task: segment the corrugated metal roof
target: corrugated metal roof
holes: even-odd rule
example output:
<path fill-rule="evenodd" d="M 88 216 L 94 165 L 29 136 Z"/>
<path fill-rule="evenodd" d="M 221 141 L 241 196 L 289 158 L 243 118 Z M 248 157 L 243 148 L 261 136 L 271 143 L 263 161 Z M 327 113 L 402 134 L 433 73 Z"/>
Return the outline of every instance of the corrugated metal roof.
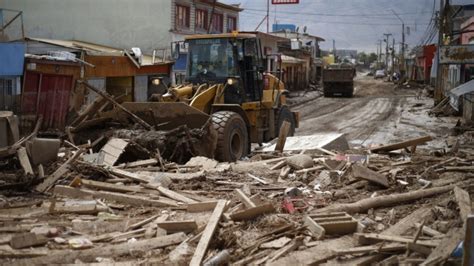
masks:
<path fill-rule="evenodd" d="M 123 56 L 125 55 L 122 49 L 112 47 L 98 44 L 75 40 L 58 40 L 54 39 L 34 38 L 28 37 L 24 39 L 34 41 L 35 41 L 57 46 L 63 47 L 71 49 L 75 49 L 79 51 L 84 51 L 88 54 L 95 54 L 113 56 Z M 141 66 L 153 65 L 152 60 L 153 62 L 152 56 L 148 55 L 143 55 Z M 155 57 L 154 65 L 173 63 L 170 61 L 162 60 L 161 58 Z"/>

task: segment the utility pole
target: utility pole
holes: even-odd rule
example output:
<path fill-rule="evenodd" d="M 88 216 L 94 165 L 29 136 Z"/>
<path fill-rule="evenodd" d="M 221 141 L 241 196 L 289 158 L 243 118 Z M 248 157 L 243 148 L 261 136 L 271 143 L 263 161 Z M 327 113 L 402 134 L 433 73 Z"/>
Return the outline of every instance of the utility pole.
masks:
<path fill-rule="evenodd" d="M 386 44 L 385 62 L 385 71 L 388 72 L 388 54 L 389 40 L 389 36 L 393 35 L 390 33 L 384 33 L 385 38 L 384 40 Z"/>
<path fill-rule="evenodd" d="M 392 77 L 395 72 L 395 37 L 394 39 L 393 37 L 392 42 L 393 40 L 392 45 L 391 57 L 392 67 L 392 72 L 391 70 Z"/>
<path fill-rule="evenodd" d="M 270 12 L 270 0 L 267 0 L 267 16 L 266 14 L 267 22 L 267 33 L 269 33 L 269 28 Z"/>
<path fill-rule="evenodd" d="M 336 42 L 334 38 L 333 41 L 333 52 L 335 63 L 337 63 L 336 57 L 337 59 L 336 54 L 336 43 L 335 45 Z"/>
<path fill-rule="evenodd" d="M 400 61 L 400 73 L 401 78 L 404 78 L 405 74 L 405 24 L 403 19 L 392 9 L 393 10 L 391 10 L 394 14 L 402 23 L 402 43 Z"/>
<path fill-rule="evenodd" d="M 378 69 L 380 62 L 381 64 L 381 60 L 382 46 L 382 40 L 378 40 L 377 47 L 377 67 Z"/>
<path fill-rule="evenodd" d="M 439 103 L 442 99 L 443 98 L 442 85 L 442 68 L 440 62 L 440 50 L 443 43 L 444 28 L 445 16 L 444 10 L 446 5 L 445 0 L 440 0 L 439 17 L 438 41 L 437 52 L 437 69 L 436 84 L 434 96 L 435 100 L 435 104 Z"/>

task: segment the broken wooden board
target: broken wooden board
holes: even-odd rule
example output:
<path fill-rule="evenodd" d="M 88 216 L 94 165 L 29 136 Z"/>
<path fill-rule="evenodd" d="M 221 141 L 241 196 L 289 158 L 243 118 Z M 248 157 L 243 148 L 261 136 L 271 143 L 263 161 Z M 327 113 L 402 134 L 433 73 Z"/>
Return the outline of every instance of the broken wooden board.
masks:
<path fill-rule="evenodd" d="M 401 149 L 415 146 L 426 143 L 427 142 L 432 140 L 432 136 L 425 136 L 423 137 L 417 138 L 397 143 L 385 145 L 380 147 L 371 148 L 370 151 L 373 152 L 388 152 Z"/>
<path fill-rule="evenodd" d="M 275 151 L 283 152 L 287 137 L 290 131 L 291 127 L 291 123 L 285 120 L 281 126 L 280 130 L 279 128 L 279 133 L 276 145 L 275 146 Z"/>
<path fill-rule="evenodd" d="M 102 198 L 108 200 L 114 201 L 116 202 L 133 206 L 144 206 L 167 207 L 177 207 L 178 205 L 174 202 L 170 200 L 152 200 L 147 197 L 110 192 L 100 191 L 93 191 L 65 186 L 61 186 L 57 185 L 54 190 L 54 194 L 66 197 L 77 198 L 94 198 L 98 199 Z"/>
<path fill-rule="evenodd" d="M 317 151 L 322 149 L 329 150 L 337 150 L 344 151 L 349 149 L 349 145 L 344 135 L 339 133 L 321 133 L 308 136 L 299 136 L 287 137 L 284 149 L 284 151 L 299 151 L 303 150 L 310 151 Z M 276 144 L 269 146 L 262 149 L 263 152 L 271 152 L 275 150 Z"/>
<path fill-rule="evenodd" d="M 456 248 L 460 241 L 462 241 L 464 236 L 463 228 L 451 228 L 446 235 L 445 239 L 442 239 L 438 246 L 434 249 L 428 257 L 421 265 L 433 265 L 433 263 L 441 263 L 441 264 L 449 258 L 455 248 Z"/>
<path fill-rule="evenodd" d="M 368 246 L 364 246 L 345 249 L 336 249 L 335 251 L 337 255 L 348 255 L 361 254 L 375 252 L 387 252 L 402 251 L 406 250 L 406 245 L 404 244 L 387 244 L 389 245 L 385 245 L 379 246 L 380 245 Z"/>
<path fill-rule="evenodd" d="M 390 187 L 389 186 L 388 178 L 384 175 L 376 172 L 368 168 L 358 164 L 354 164 L 353 166 L 352 164 L 352 173 L 355 178 L 358 178 L 366 180 L 380 185 L 386 188 Z"/>
<path fill-rule="evenodd" d="M 198 228 L 197 224 L 195 220 L 189 220 L 187 221 L 168 221 L 158 222 L 157 225 L 159 227 L 166 230 L 168 233 L 183 232 L 187 233 L 192 232 Z"/>
<path fill-rule="evenodd" d="M 44 192 L 48 190 L 59 178 L 64 177 L 64 176 L 69 170 L 69 165 L 77 159 L 85 150 L 86 149 L 81 149 L 77 151 L 76 151 L 74 155 L 72 156 L 54 172 L 43 181 L 43 182 L 36 186 L 35 190 L 39 191 L 40 192 Z"/>
<path fill-rule="evenodd" d="M 13 236 L 10 241 L 10 246 L 15 249 L 19 249 L 36 246 L 43 245 L 47 243 L 49 239 L 42 235 L 38 235 L 34 233 L 21 233 L 23 234 L 18 234 Z"/>
<path fill-rule="evenodd" d="M 80 179 L 79 184 L 81 184 L 86 187 L 89 188 L 114 192 L 131 193 L 138 193 L 143 191 L 143 189 L 142 188 L 129 186 L 114 184 L 103 182 L 84 179 Z"/>
<path fill-rule="evenodd" d="M 203 202 L 195 203 L 191 203 L 187 205 L 187 212 L 204 212 L 213 210 L 217 204 L 217 201 L 211 201 L 207 202 Z"/>
<path fill-rule="evenodd" d="M 154 165 L 158 163 L 158 160 L 154 158 L 151 159 L 141 160 L 140 160 L 132 162 L 124 163 L 117 166 L 117 168 L 132 168 L 141 167 L 150 166 Z"/>
<path fill-rule="evenodd" d="M 111 138 L 102 148 L 99 152 L 99 154 L 96 163 L 99 165 L 113 166 L 119 158 L 120 156 L 124 151 L 128 144 L 126 140 L 118 138 Z"/>
<path fill-rule="evenodd" d="M 26 150 L 26 148 L 22 147 L 20 147 L 17 151 L 17 156 L 24 171 L 25 175 L 33 175 L 34 173 L 28 156 Z"/>
<path fill-rule="evenodd" d="M 336 256 L 335 249 L 346 249 L 354 247 L 358 244 L 352 236 L 347 235 L 335 239 L 325 240 L 323 245 L 319 245 L 300 251 L 295 251 L 280 259 L 272 263 L 271 265 L 309 265 L 307 264 L 315 265 L 320 264 Z M 416 210 L 395 224 L 381 233 L 385 234 L 396 235 L 401 235 L 410 229 L 411 229 L 414 223 L 419 222 L 431 214 L 431 208 L 422 207 Z M 361 262 L 362 265 L 367 262 L 373 261 L 373 257 L 370 256 Z"/>
<path fill-rule="evenodd" d="M 147 251 L 178 244 L 186 239 L 186 235 L 183 233 L 177 233 L 171 235 L 163 236 L 150 239 L 140 240 L 135 242 L 125 243 L 114 245 L 110 245 L 83 250 L 72 250 L 50 251 L 47 256 L 30 259 L 18 260 L 17 262 L 24 265 L 45 265 L 69 263 L 73 263 L 78 259 L 82 262 L 96 262 L 96 257 L 117 257 L 129 254 L 134 251 Z"/>
<path fill-rule="evenodd" d="M 194 200 L 182 195 L 178 193 L 168 189 L 162 186 L 155 187 L 160 193 L 161 194 L 167 197 L 181 202 L 190 204 L 191 203 L 196 203 L 198 202 Z"/>
<path fill-rule="evenodd" d="M 359 244 L 370 244 L 375 243 L 381 241 L 388 241 L 404 243 L 413 243 L 413 239 L 406 238 L 398 236 L 383 234 L 368 233 L 366 234 L 357 233 L 355 235 L 358 240 Z M 419 240 L 415 243 L 417 244 L 429 247 L 437 247 L 439 243 L 439 241 L 427 240 Z M 371 241 L 371 240 L 375 240 L 376 241 Z"/>
<path fill-rule="evenodd" d="M 325 235 L 325 229 L 313 220 L 310 216 L 306 215 L 303 217 L 304 224 L 316 239 L 318 240 L 322 239 Z"/>
<path fill-rule="evenodd" d="M 219 200 L 203 232 L 199 242 L 196 248 L 193 256 L 190 262 L 189 266 L 200 266 L 205 256 L 210 242 L 217 228 L 219 222 L 226 207 L 226 201 L 222 200 Z"/>
<path fill-rule="evenodd" d="M 12 248 L 8 245 L 0 245 L 0 258 L 13 258 L 22 259 L 35 257 L 46 256 L 51 252 L 48 248 L 40 247 L 28 249 L 14 249 Z M 24 264 L 27 265 L 32 265 L 30 264 Z"/>
<path fill-rule="evenodd" d="M 274 212 L 275 210 L 274 206 L 270 203 L 265 204 L 241 211 L 236 212 L 231 214 L 230 217 L 232 220 L 237 221 L 250 220 L 255 218 L 263 214 L 270 213 Z"/>
<path fill-rule="evenodd" d="M 454 194 L 458 205 L 460 210 L 460 217 L 464 224 L 466 222 L 467 218 L 472 212 L 471 204 L 471 200 L 468 192 L 456 186 L 454 189 Z"/>

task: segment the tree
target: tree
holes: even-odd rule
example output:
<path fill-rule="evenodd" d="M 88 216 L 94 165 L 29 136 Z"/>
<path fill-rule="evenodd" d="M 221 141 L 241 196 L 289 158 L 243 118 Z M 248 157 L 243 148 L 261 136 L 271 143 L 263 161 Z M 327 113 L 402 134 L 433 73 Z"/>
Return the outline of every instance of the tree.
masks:
<path fill-rule="evenodd" d="M 370 53 L 368 56 L 368 63 L 372 63 L 376 61 L 377 61 L 378 57 L 376 53 Z"/>
<path fill-rule="evenodd" d="M 357 59 L 360 63 L 361 61 L 365 66 L 368 62 L 367 61 L 368 59 L 367 54 L 365 52 L 361 52 L 357 55 Z"/>

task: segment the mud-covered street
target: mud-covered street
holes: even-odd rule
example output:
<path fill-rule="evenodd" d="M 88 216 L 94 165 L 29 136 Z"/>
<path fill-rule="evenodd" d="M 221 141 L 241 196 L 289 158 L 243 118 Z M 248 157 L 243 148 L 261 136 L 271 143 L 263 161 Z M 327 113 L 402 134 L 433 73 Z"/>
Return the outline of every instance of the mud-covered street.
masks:
<path fill-rule="evenodd" d="M 355 94 L 353 98 L 329 98 L 321 97 L 295 108 L 301 115 L 300 128 L 296 131 L 296 135 L 307 135 L 316 132 L 340 132 L 346 134 L 347 140 L 356 145 L 367 145 L 389 141 L 394 141 L 409 137 L 415 137 L 425 133 L 440 135 L 448 134 L 450 125 L 456 120 L 449 118 L 438 118 L 429 116 L 428 111 L 433 105 L 432 99 L 425 96 L 421 89 L 400 88 L 391 83 L 359 73 L 355 81 Z"/>

